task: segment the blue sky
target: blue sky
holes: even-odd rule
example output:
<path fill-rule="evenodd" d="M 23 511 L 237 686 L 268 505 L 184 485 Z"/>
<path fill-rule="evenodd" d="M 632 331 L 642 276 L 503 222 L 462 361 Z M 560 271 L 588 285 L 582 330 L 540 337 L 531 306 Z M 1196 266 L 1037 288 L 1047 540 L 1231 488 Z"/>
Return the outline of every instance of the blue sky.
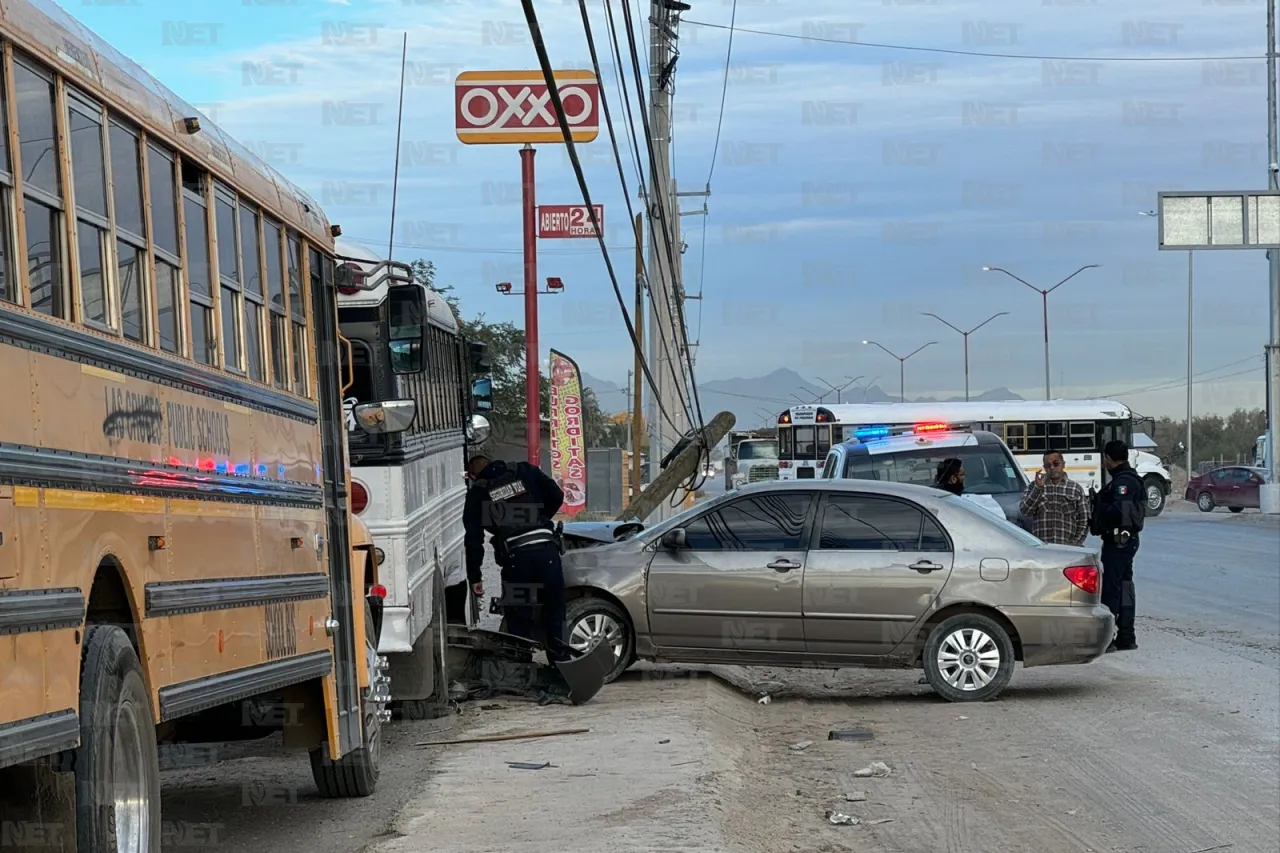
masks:
<path fill-rule="evenodd" d="M 1039 295 L 983 265 L 999 266 L 1044 287 L 1086 264 L 1096 264 L 1049 297 L 1054 394 L 1113 394 L 1185 376 L 1186 255 L 1156 250 L 1156 221 L 1137 213 L 1155 206 L 1157 191 L 1266 187 L 1265 60 L 1199 59 L 1263 55 L 1266 6 L 1259 0 L 964 2 L 957 0 L 738 0 L 736 24 L 742 28 L 884 44 L 1072 59 L 998 58 L 854 46 L 737 32 L 707 216 L 682 216 L 686 288 L 705 297 L 687 305 L 700 380 L 757 375 L 788 366 L 809 377 L 879 376 L 893 388 L 898 364 L 863 338 L 902 354 L 937 340 L 909 362 L 912 390 L 954 394 L 963 388 L 961 336 L 920 312 L 935 312 L 963 329 L 1008 310 L 970 339 L 973 388 L 1006 386 L 1030 396 L 1043 392 L 1043 346 Z M 459 71 L 537 67 L 518 0 L 183 0 L 66 0 L 64 7 L 316 197 L 346 235 L 385 253 L 388 237 L 402 31 L 409 35 L 396 255 L 431 258 L 470 313 L 523 323 L 521 299 L 496 294 L 494 283 L 520 280 L 519 158 L 514 146 L 461 146 L 453 132 L 453 79 Z M 1204 252 L 1196 256 L 1196 364 L 1200 409 L 1262 404 L 1261 354 L 1267 332 L 1266 262 L 1261 252 Z M 539 275 L 563 278 L 566 293 L 541 299 L 541 342 L 573 354 L 588 373 L 622 383 L 632 359 L 604 264 L 593 241 L 541 241 Z M 731 0 L 692 0 L 681 35 L 675 97 L 674 174 L 682 190 L 701 190 L 709 179 L 725 76 L 727 31 L 686 22 L 729 23 Z M 581 149 L 594 202 L 603 203 L 612 257 L 629 306 L 633 252 L 624 197 L 605 133 Z M 539 14 L 551 59 L 559 68 L 591 67 L 576 1 L 539 0 Z M 562 146 L 545 145 L 536 156 L 540 203 L 582 202 Z M 600 0 L 589 1 L 605 87 L 616 120 L 623 113 Z M 1145 411 L 1177 411 L 1186 391 L 1174 387 L 1131 397 Z M 636 202 L 637 172 L 623 140 L 624 174 Z M 1106 57 L 1192 58 L 1188 61 L 1103 62 Z M 333 123 L 338 101 L 354 124 Z M 640 63 L 645 67 L 647 32 L 639 34 Z"/>

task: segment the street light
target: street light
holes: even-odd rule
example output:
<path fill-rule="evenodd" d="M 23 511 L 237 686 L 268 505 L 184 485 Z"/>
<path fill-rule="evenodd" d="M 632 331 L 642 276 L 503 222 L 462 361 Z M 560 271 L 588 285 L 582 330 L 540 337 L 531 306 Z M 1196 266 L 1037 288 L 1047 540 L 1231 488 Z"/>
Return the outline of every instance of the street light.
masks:
<path fill-rule="evenodd" d="M 905 403 L 905 361 L 913 356 L 928 346 L 936 344 L 936 341 L 932 341 L 925 344 L 906 356 L 898 356 L 878 342 L 863 340 L 862 344 L 866 345 L 871 344 L 878 347 L 896 359 L 900 361 L 900 400 Z"/>
<path fill-rule="evenodd" d="M 997 267 L 983 266 L 982 271 L 994 271 L 1001 272 L 1022 283 L 1042 295 L 1045 359 L 1045 399 L 1050 400 L 1050 371 L 1047 300 L 1048 294 L 1052 292 L 1083 271 L 1102 266 L 1097 264 L 1090 264 L 1082 267 L 1048 289 L 1041 289 L 1024 280 L 1005 269 Z"/>
<path fill-rule="evenodd" d="M 869 390 L 880 377 L 878 375 L 861 387 L 862 393 L 862 402 L 865 403 Z"/>
<path fill-rule="evenodd" d="M 929 312 L 922 312 L 923 315 L 934 317 L 962 335 L 964 339 L 964 362 L 965 396 L 966 403 L 970 400 L 969 373 L 969 354 L 968 341 L 969 335 L 996 318 L 1007 314 L 1009 312 L 999 312 L 968 331 L 963 331 L 939 316 Z"/>
<path fill-rule="evenodd" d="M 1187 254 L 1187 303 L 1188 307 L 1187 324 L 1187 396 L 1186 409 L 1187 413 L 1186 436 L 1186 465 L 1189 478 L 1193 474 L 1192 435 L 1193 403 L 1193 310 L 1193 252 L 1189 250 Z M 1139 211 L 1139 215 L 1159 218 L 1159 214 L 1155 210 Z"/>
<path fill-rule="evenodd" d="M 842 402 L 841 392 L 863 376 L 859 376 L 851 379 L 843 385 L 838 387 L 833 385 L 820 377 L 815 377 L 821 382 L 829 387 L 837 396 L 837 404 Z"/>

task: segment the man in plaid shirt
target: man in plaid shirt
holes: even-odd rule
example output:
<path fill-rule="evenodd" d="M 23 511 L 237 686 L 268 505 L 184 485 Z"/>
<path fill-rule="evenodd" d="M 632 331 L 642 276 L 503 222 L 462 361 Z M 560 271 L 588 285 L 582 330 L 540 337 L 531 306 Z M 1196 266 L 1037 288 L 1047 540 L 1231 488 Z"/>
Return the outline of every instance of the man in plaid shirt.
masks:
<path fill-rule="evenodd" d="M 1067 477 L 1063 455 L 1057 451 L 1049 451 L 1043 456 L 1044 470 L 1038 473 L 1022 499 L 1020 508 L 1024 514 L 1035 520 L 1035 535 L 1046 543 L 1083 546 L 1089 530 L 1089 512 L 1083 487 Z"/>

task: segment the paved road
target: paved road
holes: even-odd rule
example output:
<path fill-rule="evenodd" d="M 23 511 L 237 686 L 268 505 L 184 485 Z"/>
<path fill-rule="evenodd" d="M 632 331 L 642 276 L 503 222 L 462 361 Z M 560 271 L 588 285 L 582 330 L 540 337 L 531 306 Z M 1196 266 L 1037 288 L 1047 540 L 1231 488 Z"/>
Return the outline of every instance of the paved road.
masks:
<path fill-rule="evenodd" d="M 1170 514 L 1148 522 L 1135 565 L 1138 611 L 1159 628 L 1201 638 L 1259 662 L 1275 664 L 1280 645 L 1280 528 L 1267 524 L 1248 524 L 1245 517 L 1235 518 L 1222 513 L 1199 515 Z"/>

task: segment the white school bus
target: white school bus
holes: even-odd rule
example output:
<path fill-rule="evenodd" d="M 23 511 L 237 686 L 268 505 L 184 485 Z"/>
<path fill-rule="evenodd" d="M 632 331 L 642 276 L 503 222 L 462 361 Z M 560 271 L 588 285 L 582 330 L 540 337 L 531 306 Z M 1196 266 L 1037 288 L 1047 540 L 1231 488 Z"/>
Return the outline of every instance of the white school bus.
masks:
<path fill-rule="evenodd" d="M 246 151 L 145 72 L 45 0 L 6 0 L 0 7 L 0 770 L 0 793 L 11 792 L 5 773 L 72 774 L 76 841 L 79 851 L 160 851 L 158 744 L 248 739 L 283 730 L 285 743 L 309 753 L 315 783 L 324 796 L 365 796 L 376 787 L 387 687 L 377 646 L 383 594 L 368 534 L 350 513 L 335 293 L 334 232 L 315 201 Z M 356 419 L 374 433 L 407 429 L 416 414 L 413 401 L 393 400 L 357 408 Z"/>

